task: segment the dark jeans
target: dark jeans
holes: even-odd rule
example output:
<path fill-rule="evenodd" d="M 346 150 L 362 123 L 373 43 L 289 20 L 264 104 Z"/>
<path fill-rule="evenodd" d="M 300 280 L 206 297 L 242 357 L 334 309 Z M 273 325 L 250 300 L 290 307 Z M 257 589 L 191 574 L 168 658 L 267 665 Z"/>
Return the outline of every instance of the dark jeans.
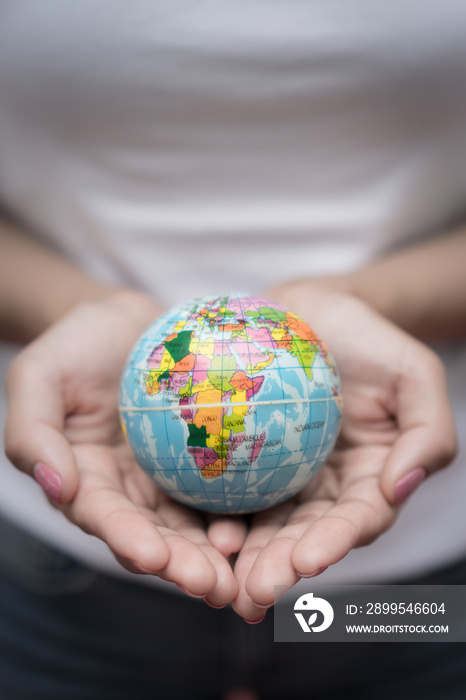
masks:
<path fill-rule="evenodd" d="M 229 687 L 246 686 L 257 691 L 261 700 L 321 700 L 463 700 L 466 696 L 466 645 L 449 643 L 335 644 L 273 643 L 273 618 L 270 611 L 263 623 L 253 627 L 246 624 L 229 609 L 212 610 L 202 602 L 148 588 L 96 573 L 38 541 L 4 521 L 0 521 L 0 700 L 218 700 Z M 424 583 L 466 583 L 466 563 L 462 563 L 425 578 Z"/>

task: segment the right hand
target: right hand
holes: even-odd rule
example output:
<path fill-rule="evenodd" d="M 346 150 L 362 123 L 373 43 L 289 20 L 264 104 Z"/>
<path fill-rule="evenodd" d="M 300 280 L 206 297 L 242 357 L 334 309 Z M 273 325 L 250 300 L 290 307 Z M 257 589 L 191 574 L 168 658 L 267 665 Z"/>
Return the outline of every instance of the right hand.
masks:
<path fill-rule="evenodd" d="M 11 366 L 7 383 L 9 406 L 5 437 L 7 455 L 17 468 L 36 478 L 43 487 L 51 502 L 84 531 L 104 540 L 125 568 L 135 573 L 152 573 L 177 585 L 193 595 L 206 598 L 213 606 L 224 606 L 237 594 L 237 584 L 226 557 L 241 548 L 245 535 L 245 525 L 240 519 L 210 518 L 176 503 L 160 491 L 137 464 L 122 435 L 118 413 L 119 381 L 126 359 L 139 334 L 162 312 L 150 298 L 135 292 L 114 294 L 106 300 L 76 307 L 20 353 Z"/>

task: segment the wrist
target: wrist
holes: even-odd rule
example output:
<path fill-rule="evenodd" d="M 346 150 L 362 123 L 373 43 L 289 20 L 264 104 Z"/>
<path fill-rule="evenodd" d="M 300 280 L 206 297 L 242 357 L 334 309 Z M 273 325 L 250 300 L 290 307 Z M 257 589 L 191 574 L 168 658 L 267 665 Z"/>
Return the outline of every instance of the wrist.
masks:
<path fill-rule="evenodd" d="M 130 316 L 136 329 L 139 328 L 141 332 L 166 310 L 164 306 L 147 294 L 130 288 L 118 288 L 109 291 L 111 292 L 101 300 L 108 308 L 122 314 L 126 317 Z"/>
<path fill-rule="evenodd" d="M 266 291 L 263 295 L 283 305 L 286 308 L 304 319 L 325 340 L 322 329 L 328 330 L 329 326 L 338 325 L 345 315 L 352 312 L 355 306 L 368 306 L 362 299 L 358 299 L 352 287 L 350 277 L 344 276 L 321 278 L 304 278 L 284 283 Z"/>
<path fill-rule="evenodd" d="M 269 292 L 275 299 L 278 293 L 281 303 L 292 310 L 299 308 L 303 295 L 319 304 L 328 302 L 339 306 L 349 297 L 363 303 L 382 316 L 404 330 L 421 338 L 425 338 L 428 319 L 423 313 L 428 307 L 422 305 L 415 286 L 408 294 L 407 285 L 411 282 L 398 279 L 391 274 L 391 270 L 386 271 L 384 263 L 382 262 L 345 274 L 325 277 L 305 278 L 283 283 Z"/>
<path fill-rule="evenodd" d="M 72 270 L 72 274 L 68 278 L 67 283 L 55 278 L 53 285 L 45 285 L 35 294 L 29 294 L 16 300 L 12 300 L 10 318 L 10 322 L 7 326 L 9 333 L 8 339 L 18 342 L 27 343 L 35 339 L 76 307 L 83 304 L 102 301 L 112 297 L 115 293 L 115 288 L 101 284 L 87 277 L 78 271 Z"/>
<path fill-rule="evenodd" d="M 2 252 L 0 259 L 0 337 L 5 340 L 22 343 L 29 343 L 74 307 L 83 302 L 97 301 L 106 298 L 115 292 L 115 289 L 96 280 L 63 255 L 16 224 L 6 219 L 0 219 L 0 248 Z"/>

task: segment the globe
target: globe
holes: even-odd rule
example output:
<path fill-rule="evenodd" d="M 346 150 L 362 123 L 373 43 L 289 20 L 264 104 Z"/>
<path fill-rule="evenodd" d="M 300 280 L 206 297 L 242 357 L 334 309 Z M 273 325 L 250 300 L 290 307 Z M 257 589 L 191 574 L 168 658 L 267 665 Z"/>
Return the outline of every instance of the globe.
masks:
<path fill-rule="evenodd" d="M 198 298 L 177 306 L 154 322 L 137 341 L 126 364 L 121 380 L 120 413 L 123 431 L 138 463 L 169 496 L 181 503 L 207 512 L 234 514 L 255 512 L 275 505 L 293 496 L 315 475 L 327 459 L 337 439 L 341 416 L 340 386 L 336 366 L 324 344 L 301 318 L 278 304 L 260 297 L 235 294 Z"/>

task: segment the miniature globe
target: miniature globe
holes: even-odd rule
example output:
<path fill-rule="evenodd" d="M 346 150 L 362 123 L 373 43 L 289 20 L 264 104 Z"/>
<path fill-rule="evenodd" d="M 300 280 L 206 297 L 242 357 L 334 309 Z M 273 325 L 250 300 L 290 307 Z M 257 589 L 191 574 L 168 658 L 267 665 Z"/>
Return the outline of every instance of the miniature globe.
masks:
<path fill-rule="evenodd" d="M 134 346 L 122 375 L 120 401 L 120 412 L 123 431 L 138 463 L 166 493 L 179 502 L 204 511 L 233 514 L 248 513 L 268 508 L 293 496 L 314 476 L 327 459 L 336 441 L 340 424 L 340 389 L 336 367 L 325 345 L 302 319 L 278 304 L 259 297 L 232 294 L 224 296 L 209 296 L 181 304 L 162 316 L 146 330 Z"/>

